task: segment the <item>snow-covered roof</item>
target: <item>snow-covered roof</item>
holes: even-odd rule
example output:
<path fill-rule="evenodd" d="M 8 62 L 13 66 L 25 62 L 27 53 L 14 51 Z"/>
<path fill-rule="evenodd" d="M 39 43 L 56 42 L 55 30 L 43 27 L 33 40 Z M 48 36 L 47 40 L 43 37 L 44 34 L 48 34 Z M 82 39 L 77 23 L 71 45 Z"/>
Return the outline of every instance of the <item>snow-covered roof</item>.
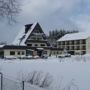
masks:
<path fill-rule="evenodd" d="M 89 36 L 90 38 L 90 33 L 83 32 L 79 32 L 77 33 L 73 33 L 64 35 L 63 37 L 58 40 L 59 41 L 63 41 L 74 40 L 87 39 Z"/>
<path fill-rule="evenodd" d="M 39 50 L 43 50 L 45 48 L 36 48 Z"/>
<path fill-rule="evenodd" d="M 15 45 L 25 45 L 25 42 L 33 30 L 37 23 L 36 21 L 30 28 L 31 29 L 27 31 L 29 32 L 25 33 L 25 27 L 22 28 L 19 33 L 15 39 L 12 44 Z M 21 40 L 22 37 L 22 42 Z"/>
<path fill-rule="evenodd" d="M 4 47 L 6 45 L 0 45 L 0 48 Z"/>

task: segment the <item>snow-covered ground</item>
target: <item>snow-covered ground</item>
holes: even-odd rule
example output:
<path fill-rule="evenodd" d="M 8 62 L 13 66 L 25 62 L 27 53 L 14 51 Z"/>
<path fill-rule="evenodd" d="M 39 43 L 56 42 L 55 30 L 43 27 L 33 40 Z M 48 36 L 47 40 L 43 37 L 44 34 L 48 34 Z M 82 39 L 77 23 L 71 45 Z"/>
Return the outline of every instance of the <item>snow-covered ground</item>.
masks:
<path fill-rule="evenodd" d="M 80 90 L 90 90 L 90 55 L 85 55 L 87 56 L 74 56 L 66 58 L 62 58 L 62 59 L 54 57 L 49 57 L 48 59 L 44 59 L 28 60 L 18 60 L 20 59 L 14 60 L 2 60 L 1 58 L 0 63 L 0 69 L 2 73 L 3 71 L 4 75 L 5 75 L 9 78 L 16 79 L 20 79 L 22 76 L 23 74 L 23 77 L 29 75 L 27 74 L 33 71 L 43 71 L 45 73 L 49 72 L 53 77 L 53 87 L 58 89 L 59 87 L 61 88 L 66 87 L 70 85 L 73 87 L 78 87 L 79 89 Z"/>

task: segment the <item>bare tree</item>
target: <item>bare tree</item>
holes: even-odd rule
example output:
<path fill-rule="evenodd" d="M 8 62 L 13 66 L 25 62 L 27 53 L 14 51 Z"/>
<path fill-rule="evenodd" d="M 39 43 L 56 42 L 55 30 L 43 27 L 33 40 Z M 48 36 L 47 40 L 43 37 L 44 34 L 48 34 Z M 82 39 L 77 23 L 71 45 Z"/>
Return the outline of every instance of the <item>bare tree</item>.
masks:
<path fill-rule="evenodd" d="M 14 23 L 16 21 L 15 18 L 19 13 L 20 11 L 20 5 L 19 0 L 0 0 L 0 17 L 3 18 L 7 18 L 9 22 L 13 21 Z"/>

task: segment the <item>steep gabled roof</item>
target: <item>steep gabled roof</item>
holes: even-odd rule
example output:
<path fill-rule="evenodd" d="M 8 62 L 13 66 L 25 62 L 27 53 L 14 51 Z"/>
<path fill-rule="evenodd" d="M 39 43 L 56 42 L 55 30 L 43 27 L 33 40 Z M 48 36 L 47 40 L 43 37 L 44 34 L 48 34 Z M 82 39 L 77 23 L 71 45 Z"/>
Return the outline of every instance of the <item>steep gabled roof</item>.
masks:
<path fill-rule="evenodd" d="M 37 23 L 37 22 L 33 24 L 28 24 L 28 29 L 29 29 L 27 33 L 25 33 L 25 27 L 22 28 L 22 31 L 21 29 L 19 33 L 13 42 L 12 44 L 17 45 L 25 45 L 25 42 L 35 27 Z"/>
<path fill-rule="evenodd" d="M 59 41 L 57 42 L 62 41 L 75 40 L 88 39 L 86 38 L 90 37 L 90 33 L 82 32 L 78 32 L 80 33 L 73 33 L 64 35 L 63 37 L 58 40 Z"/>

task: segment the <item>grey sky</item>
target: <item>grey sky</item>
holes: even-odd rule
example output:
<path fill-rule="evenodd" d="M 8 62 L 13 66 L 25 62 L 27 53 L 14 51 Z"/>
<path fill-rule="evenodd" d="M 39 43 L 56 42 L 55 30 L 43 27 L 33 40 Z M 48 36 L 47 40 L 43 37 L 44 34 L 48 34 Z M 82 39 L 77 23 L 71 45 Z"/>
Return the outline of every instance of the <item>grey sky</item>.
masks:
<path fill-rule="evenodd" d="M 89 31 L 90 25 L 90 0 L 22 0 L 22 11 L 18 17 L 17 16 L 18 23 L 11 25 L 13 26 L 8 25 L 5 21 L 1 20 L 0 25 L 0 41 L 12 41 L 15 37 L 21 28 L 26 24 L 36 22 L 38 21 L 42 27 L 46 34 L 47 33 L 49 32 L 47 31 L 54 29 L 59 28 L 57 29 L 64 28 L 68 30 L 72 29 L 76 29 L 79 28 L 79 30 L 84 31 Z"/>

